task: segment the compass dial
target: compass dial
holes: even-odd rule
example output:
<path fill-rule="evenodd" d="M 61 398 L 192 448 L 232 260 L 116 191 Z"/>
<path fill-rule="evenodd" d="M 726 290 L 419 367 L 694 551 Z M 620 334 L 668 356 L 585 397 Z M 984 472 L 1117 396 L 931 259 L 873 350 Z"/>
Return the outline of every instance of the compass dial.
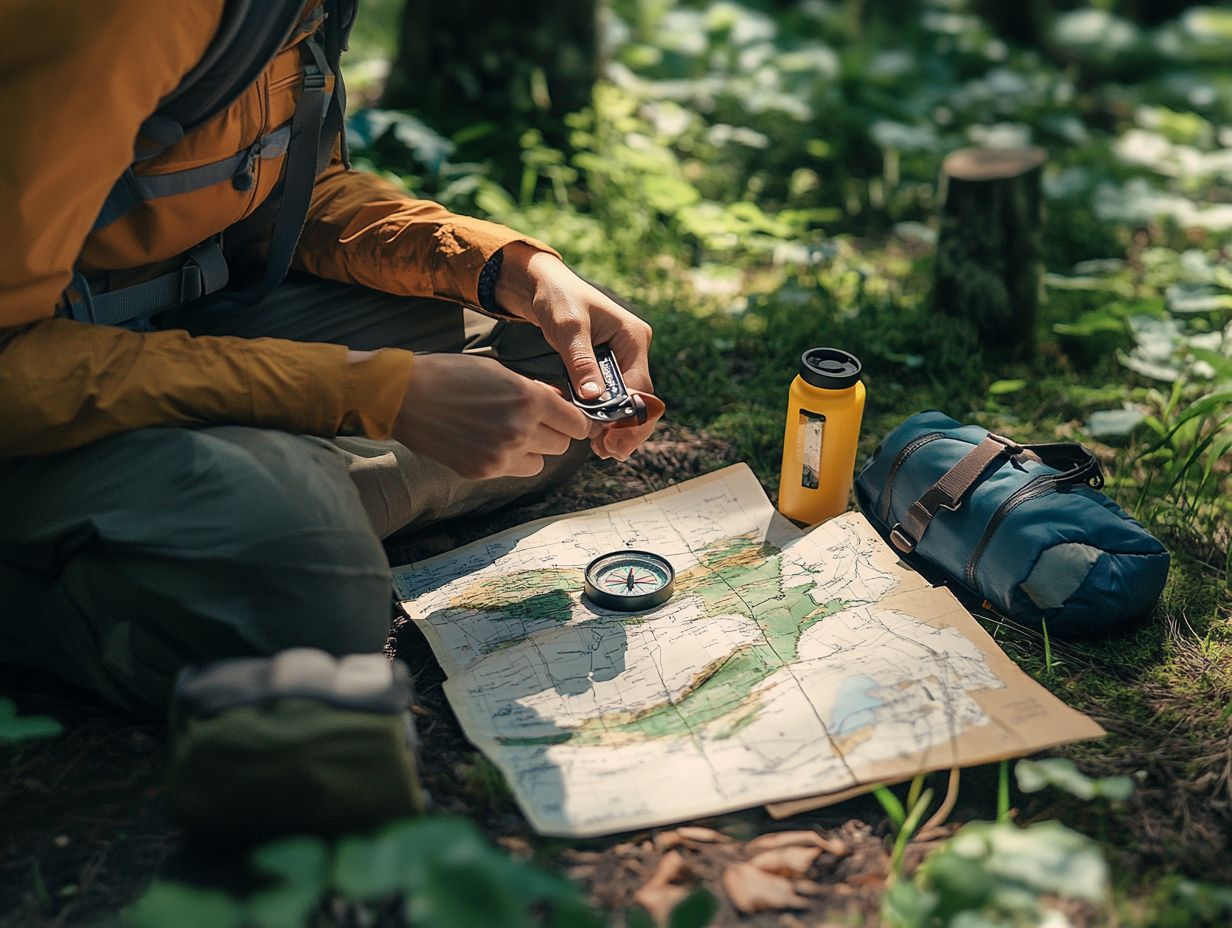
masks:
<path fill-rule="evenodd" d="M 672 595 L 675 575 L 671 564 L 661 556 L 646 551 L 626 550 L 600 556 L 589 564 L 585 572 L 584 595 L 595 605 L 605 609 L 631 612 L 645 610 L 664 603 Z"/>

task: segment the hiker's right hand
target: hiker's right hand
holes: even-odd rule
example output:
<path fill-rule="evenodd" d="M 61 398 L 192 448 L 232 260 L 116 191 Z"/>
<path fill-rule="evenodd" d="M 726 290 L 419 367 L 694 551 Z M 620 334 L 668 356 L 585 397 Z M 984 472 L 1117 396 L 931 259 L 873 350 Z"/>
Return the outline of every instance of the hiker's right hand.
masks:
<path fill-rule="evenodd" d="M 413 373 L 391 436 L 412 451 L 437 461 L 464 477 L 474 479 L 507 476 L 534 476 L 544 468 L 544 456 L 564 454 L 573 439 L 586 439 L 590 434 L 590 421 L 552 386 L 516 374 L 490 358 L 453 354 L 416 355 Z"/>

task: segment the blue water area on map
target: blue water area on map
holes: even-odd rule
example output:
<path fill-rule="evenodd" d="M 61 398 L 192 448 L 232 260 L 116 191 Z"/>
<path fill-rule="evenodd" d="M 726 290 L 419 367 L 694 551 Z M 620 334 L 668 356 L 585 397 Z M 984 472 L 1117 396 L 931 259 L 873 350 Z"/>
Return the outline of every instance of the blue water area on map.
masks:
<path fill-rule="evenodd" d="M 829 728 L 833 735 L 842 735 L 850 733 L 876 721 L 876 710 L 884 706 L 884 700 L 874 692 L 881 687 L 878 681 L 868 675 L 860 674 L 846 679 L 840 687 L 832 712 Z"/>

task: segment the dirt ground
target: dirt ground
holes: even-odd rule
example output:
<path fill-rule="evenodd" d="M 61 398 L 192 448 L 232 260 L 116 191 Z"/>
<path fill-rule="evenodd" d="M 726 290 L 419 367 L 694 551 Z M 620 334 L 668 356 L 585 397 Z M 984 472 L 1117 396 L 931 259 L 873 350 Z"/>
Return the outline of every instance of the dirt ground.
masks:
<path fill-rule="evenodd" d="M 889 829 L 878 803 L 867 797 L 776 823 L 761 808 L 682 826 L 579 842 L 538 838 L 529 828 L 489 764 L 467 743 L 442 692 L 442 673 L 417 629 L 395 620 L 390 649 L 409 664 L 416 681 L 424 779 L 438 811 L 474 817 L 490 837 L 517 855 L 531 857 L 568 873 L 605 909 L 618 911 L 638 901 L 650 908 L 669 905 L 696 886 L 708 886 L 720 900 L 718 925 L 773 926 L 848 924 L 874 914 L 885 883 Z M 94 924 L 123 909 L 157 876 L 206 881 L 240 890 L 246 883 L 242 852 L 202 846 L 188 840 L 168 819 L 161 775 L 165 738 L 162 725 L 133 720 L 46 676 L 0 664 L 0 694 L 16 700 L 22 712 L 53 715 L 66 726 L 63 736 L 0 752 L 0 928 L 26 928 Z M 636 496 L 732 463 L 728 447 L 714 439 L 668 426 L 630 464 L 596 463 L 555 494 L 480 519 L 460 520 L 388 545 L 392 564 L 408 563 L 525 521 Z M 995 804 L 995 767 L 966 771 L 951 823 L 991 817 Z M 779 904 L 757 914 L 741 915 L 731 901 L 741 896 L 740 875 L 750 875 L 753 895 L 778 893 Z M 910 845 L 907 861 L 909 868 L 957 826 L 948 823 Z M 1227 814 L 1201 823 L 1197 838 L 1227 822 Z M 757 858 L 760 871 L 736 865 Z M 744 898 L 746 911 L 758 905 Z"/>

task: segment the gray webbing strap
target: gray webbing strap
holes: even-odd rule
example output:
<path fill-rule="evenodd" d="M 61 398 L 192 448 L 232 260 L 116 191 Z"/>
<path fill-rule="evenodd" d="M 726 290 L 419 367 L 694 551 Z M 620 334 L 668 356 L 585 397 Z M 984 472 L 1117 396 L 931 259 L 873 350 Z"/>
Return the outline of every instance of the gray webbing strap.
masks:
<path fill-rule="evenodd" d="M 226 285 L 229 275 L 227 264 L 217 240 L 209 240 L 190 251 L 184 264 L 179 268 L 142 283 L 99 294 L 92 294 L 83 275 L 74 275 L 74 286 L 80 293 L 81 299 L 66 306 L 66 315 L 78 321 L 107 325 L 121 325 L 217 291 Z"/>
<path fill-rule="evenodd" d="M 261 282 L 239 296 L 244 302 L 257 302 L 281 283 L 290 267 L 308 211 L 318 171 L 318 152 L 328 99 L 326 92 L 327 76 L 332 72 L 314 35 L 300 45 L 305 58 L 301 93 L 292 121 L 280 205 L 271 236 L 265 272 Z"/>
<path fill-rule="evenodd" d="M 287 124 L 261 138 L 252 146 L 227 158 L 193 168 L 164 174 L 137 175 L 130 167 L 111 190 L 93 227 L 96 231 L 109 225 L 144 201 L 199 190 L 227 180 L 235 180 L 251 170 L 251 164 L 257 158 L 268 159 L 277 158 L 287 151 L 292 131 L 292 124 Z"/>
<path fill-rule="evenodd" d="M 1011 458 L 1024 453 L 1025 448 L 1009 439 L 990 433 L 987 437 L 967 454 L 912 504 L 901 521 L 894 526 L 890 534 L 891 543 L 902 553 L 911 553 L 920 542 L 938 509 L 945 508 L 953 511 L 959 508 L 965 495 L 991 464 L 1004 456 Z"/>

